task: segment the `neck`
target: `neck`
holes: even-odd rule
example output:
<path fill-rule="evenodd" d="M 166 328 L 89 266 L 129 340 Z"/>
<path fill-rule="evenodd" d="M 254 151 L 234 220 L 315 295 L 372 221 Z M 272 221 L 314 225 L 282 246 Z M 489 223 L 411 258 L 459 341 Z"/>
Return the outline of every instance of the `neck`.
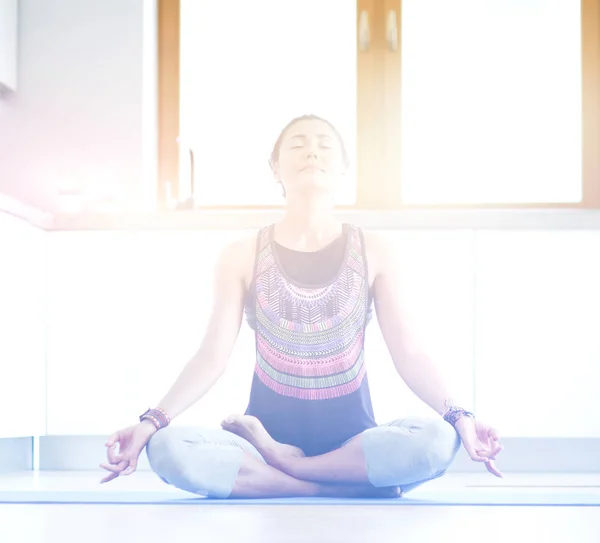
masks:
<path fill-rule="evenodd" d="M 329 241 L 338 235 L 340 230 L 340 223 L 336 219 L 333 212 L 334 207 L 332 198 L 316 198 L 309 201 L 288 200 L 282 220 L 278 223 L 277 228 L 283 241 L 300 246 L 318 246 Z"/>
<path fill-rule="evenodd" d="M 286 230 L 307 234 L 313 234 L 325 231 L 330 230 L 332 226 L 338 224 L 334 216 L 334 209 L 333 198 L 328 197 L 326 198 L 321 197 L 307 200 L 302 200 L 294 199 L 287 202 L 281 224 L 286 226 Z"/>

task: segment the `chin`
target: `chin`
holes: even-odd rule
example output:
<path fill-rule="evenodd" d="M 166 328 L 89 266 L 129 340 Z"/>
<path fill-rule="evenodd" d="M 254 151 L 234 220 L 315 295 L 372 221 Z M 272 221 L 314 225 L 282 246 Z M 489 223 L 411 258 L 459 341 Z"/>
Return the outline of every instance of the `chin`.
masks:
<path fill-rule="evenodd" d="M 317 178 L 304 179 L 298 180 L 297 187 L 304 187 L 308 189 L 317 190 L 331 190 L 334 188 L 333 184 L 330 180 Z"/>
<path fill-rule="evenodd" d="M 336 183 L 330 178 L 326 177 L 322 175 L 301 175 L 288 184 L 288 191 L 291 190 L 300 194 L 334 193 L 336 189 Z M 293 184 L 294 189 L 290 189 Z"/>
<path fill-rule="evenodd" d="M 334 192 L 333 188 L 328 186 L 313 186 L 306 186 L 301 189 L 296 190 L 297 195 L 303 198 L 307 198 L 329 196 L 333 196 Z"/>

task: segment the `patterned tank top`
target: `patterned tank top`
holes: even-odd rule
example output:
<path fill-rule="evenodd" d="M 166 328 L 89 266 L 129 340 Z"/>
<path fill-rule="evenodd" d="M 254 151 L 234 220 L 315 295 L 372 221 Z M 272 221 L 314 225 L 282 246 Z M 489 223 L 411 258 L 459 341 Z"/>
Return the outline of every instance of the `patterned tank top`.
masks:
<path fill-rule="evenodd" d="M 311 253 L 293 251 L 277 244 L 273 239 L 274 225 L 267 226 L 258 232 L 254 275 L 246 305 L 248 322 L 255 332 L 256 361 L 247 413 L 256 416 L 275 440 L 300 447 L 307 456 L 318 455 L 340 447 L 345 441 L 375 425 L 364 357 L 365 330 L 370 319 L 372 302 L 369 290 L 366 256 L 362 231 L 353 225 L 344 224 L 342 237 L 322 250 Z"/>

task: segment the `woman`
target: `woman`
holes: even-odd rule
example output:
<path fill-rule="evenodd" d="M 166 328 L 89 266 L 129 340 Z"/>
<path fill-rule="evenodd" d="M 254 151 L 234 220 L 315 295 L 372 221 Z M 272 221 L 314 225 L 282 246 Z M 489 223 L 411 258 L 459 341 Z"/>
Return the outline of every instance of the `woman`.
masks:
<path fill-rule="evenodd" d="M 390 251 L 377 235 L 337 221 L 333 214 L 335 189 L 348 169 L 348 158 L 341 136 L 329 122 L 314 115 L 293 119 L 280 134 L 271 156 L 271 168 L 285 195 L 285 211 L 281 221 L 224 248 L 216 269 L 216 299 L 203 341 L 159 406 L 140 415 L 140 423 L 115 433 L 106 441 L 109 464 L 100 465 L 110 472 L 101 482 L 134 472 L 140 452 L 146 447 L 150 466 L 163 481 L 184 490 L 216 498 L 250 498 L 296 496 L 395 497 L 445 473 L 462 443 L 472 460 L 485 463 L 489 472 L 502 477 L 493 462 L 500 450 L 497 432 L 454 404 L 431 363 L 416 344 L 400 305 Z M 244 313 L 256 336 L 256 365 L 246 414 L 230 416 L 221 423 L 222 428 L 202 429 L 170 426 L 169 422 L 202 397 L 222 375 L 238 334 Z M 414 393 L 440 415 L 434 418 L 405 418 L 380 426 L 374 420 L 364 356 L 364 336 L 373 308 L 397 370 Z"/>

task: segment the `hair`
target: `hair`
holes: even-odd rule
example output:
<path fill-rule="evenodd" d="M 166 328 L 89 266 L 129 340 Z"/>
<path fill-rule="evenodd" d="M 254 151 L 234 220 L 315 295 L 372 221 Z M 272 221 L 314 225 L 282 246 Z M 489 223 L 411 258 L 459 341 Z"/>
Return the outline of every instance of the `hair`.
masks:
<path fill-rule="evenodd" d="M 350 163 L 346 148 L 342 137 L 339 132 L 333 124 L 327 120 L 319 116 L 312 114 L 306 114 L 292 119 L 282 130 L 279 135 L 273 148 L 269 162 L 270 167 L 272 169 L 279 159 L 280 150 L 283 138 L 288 129 L 296 123 L 305 120 L 319 120 L 329 125 L 336 135 L 341 147 L 343 163 L 345 168 L 348 168 Z M 285 187 L 282 186 L 283 195 L 285 198 L 286 194 Z"/>

